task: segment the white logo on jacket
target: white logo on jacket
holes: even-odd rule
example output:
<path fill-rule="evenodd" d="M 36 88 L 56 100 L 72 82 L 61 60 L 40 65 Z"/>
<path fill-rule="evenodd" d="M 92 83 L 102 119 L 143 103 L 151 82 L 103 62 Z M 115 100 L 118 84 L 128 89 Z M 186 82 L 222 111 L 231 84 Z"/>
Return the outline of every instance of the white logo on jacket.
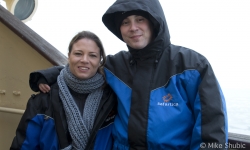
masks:
<path fill-rule="evenodd" d="M 169 102 L 173 99 L 173 97 L 169 92 L 168 94 L 162 97 L 163 102 L 158 102 L 157 105 L 162 106 L 178 106 L 178 103 Z"/>

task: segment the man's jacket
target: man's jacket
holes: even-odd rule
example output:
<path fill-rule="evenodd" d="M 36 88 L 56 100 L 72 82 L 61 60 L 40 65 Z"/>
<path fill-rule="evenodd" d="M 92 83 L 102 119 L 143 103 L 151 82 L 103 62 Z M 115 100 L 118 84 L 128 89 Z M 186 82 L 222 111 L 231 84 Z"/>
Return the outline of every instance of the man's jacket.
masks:
<path fill-rule="evenodd" d="M 222 91 L 210 64 L 206 58 L 200 54 L 190 49 L 183 47 L 171 44 L 169 31 L 163 10 L 161 7 L 159 0 L 117 0 L 108 9 L 103 16 L 102 20 L 106 27 L 117 37 L 123 40 L 116 24 L 116 13 L 125 13 L 129 11 L 138 10 L 148 12 L 148 17 L 154 28 L 154 40 L 144 48 L 139 50 L 127 46 L 130 51 L 122 51 L 112 56 L 108 57 L 105 67 L 106 78 L 108 83 L 118 96 L 118 114 L 115 119 L 113 133 L 112 131 L 115 140 L 114 149 L 141 149 L 164 150 L 169 149 L 174 150 L 189 149 L 196 150 L 200 148 L 217 148 L 218 143 L 222 149 L 227 141 L 227 135 L 228 131 L 226 106 L 224 97 Z"/>

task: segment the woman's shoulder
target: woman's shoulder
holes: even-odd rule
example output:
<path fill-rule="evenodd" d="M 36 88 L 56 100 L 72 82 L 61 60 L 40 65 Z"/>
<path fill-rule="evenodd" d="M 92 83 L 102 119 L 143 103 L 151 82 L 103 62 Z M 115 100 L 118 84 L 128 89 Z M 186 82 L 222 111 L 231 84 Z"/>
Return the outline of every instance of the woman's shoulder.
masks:
<path fill-rule="evenodd" d="M 49 93 L 38 93 L 36 94 L 32 94 L 27 103 L 27 107 L 29 107 L 33 109 L 31 110 L 38 111 L 36 112 L 41 113 L 49 109 L 50 107 L 51 109 L 51 105 Z"/>

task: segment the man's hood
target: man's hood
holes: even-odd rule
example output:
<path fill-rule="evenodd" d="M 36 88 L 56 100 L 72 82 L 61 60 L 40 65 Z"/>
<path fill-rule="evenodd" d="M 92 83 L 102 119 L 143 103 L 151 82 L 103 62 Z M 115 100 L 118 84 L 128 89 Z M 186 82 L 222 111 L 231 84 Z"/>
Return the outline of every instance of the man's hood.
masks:
<path fill-rule="evenodd" d="M 112 4 L 105 13 L 102 18 L 102 20 L 105 26 L 115 35 L 121 40 L 123 41 L 123 40 L 120 34 L 120 31 L 117 30 L 115 21 L 115 17 L 117 12 L 125 12 L 135 10 L 141 10 L 149 13 L 150 17 L 152 17 L 150 21 L 153 22 L 154 26 L 157 30 L 156 39 L 152 42 L 163 43 L 164 43 L 165 46 L 170 44 L 170 36 L 167 24 L 163 10 L 159 1 L 160 0 L 118 0 Z"/>

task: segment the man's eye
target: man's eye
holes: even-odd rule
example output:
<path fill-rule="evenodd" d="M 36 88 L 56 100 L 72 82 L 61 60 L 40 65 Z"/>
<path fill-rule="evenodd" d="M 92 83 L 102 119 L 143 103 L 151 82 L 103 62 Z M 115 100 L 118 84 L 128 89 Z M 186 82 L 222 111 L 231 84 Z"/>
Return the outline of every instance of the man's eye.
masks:
<path fill-rule="evenodd" d="M 138 20 L 139 22 L 144 21 L 144 18 L 138 18 Z"/>
<path fill-rule="evenodd" d="M 128 23 L 128 21 L 124 21 L 123 20 L 122 25 L 127 25 Z"/>

